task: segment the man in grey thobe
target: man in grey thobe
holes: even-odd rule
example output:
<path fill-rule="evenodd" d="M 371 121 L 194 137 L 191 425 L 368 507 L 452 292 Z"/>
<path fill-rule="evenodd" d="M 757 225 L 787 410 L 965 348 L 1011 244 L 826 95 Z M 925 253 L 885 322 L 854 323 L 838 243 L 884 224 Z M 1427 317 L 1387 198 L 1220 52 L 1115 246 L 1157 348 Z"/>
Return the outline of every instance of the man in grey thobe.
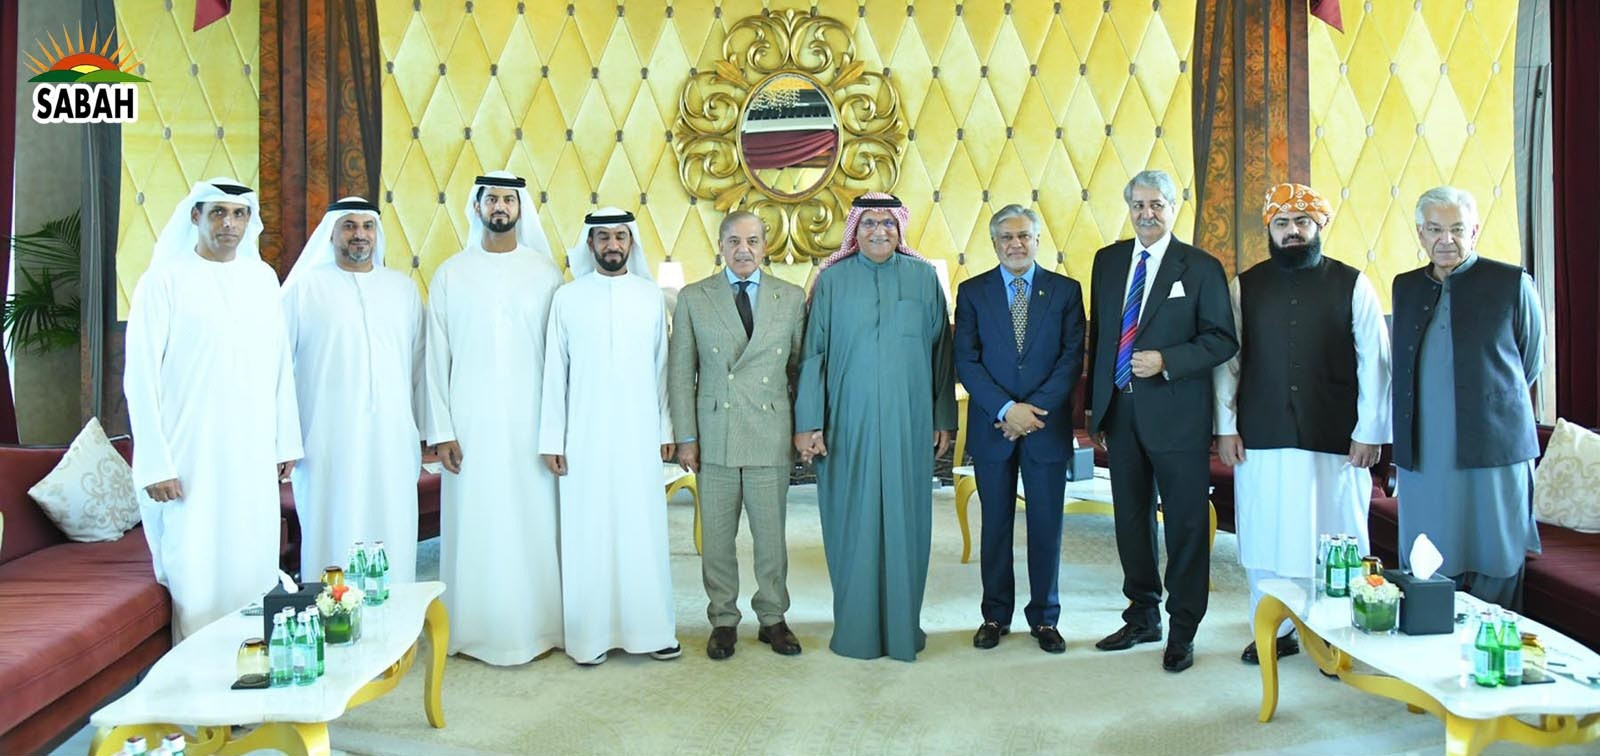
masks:
<path fill-rule="evenodd" d="M 1533 460 L 1539 451 L 1529 389 L 1541 370 L 1542 312 L 1530 277 L 1517 266 L 1481 258 L 1474 252 L 1480 223 L 1473 196 L 1449 186 L 1429 190 L 1417 201 L 1416 216 L 1419 238 L 1431 264 L 1398 276 L 1393 283 L 1393 312 L 1395 460 L 1399 469 L 1399 533 L 1402 564 L 1416 536 L 1426 533 L 1444 555 L 1440 572 L 1477 597 L 1515 609 L 1520 603 L 1525 552 L 1541 549 L 1532 511 Z"/>
<path fill-rule="evenodd" d="M 824 262 L 814 284 L 795 403 L 795 448 L 803 460 L 816 460 L 819 506 L 827 565 L 834 596 L 835 630 L 829 647 L 839 655 L 867 659 L 885 656 L 912 661 L 927 641 L 918 623 L 930 558 L 932 461 L 947 450 L 956 425 L 952 339 L 945 300 L 934 268 L 902 242 L 908 214 L 897 197 L 871 192 L 853 203 L 840 250 Z"/>

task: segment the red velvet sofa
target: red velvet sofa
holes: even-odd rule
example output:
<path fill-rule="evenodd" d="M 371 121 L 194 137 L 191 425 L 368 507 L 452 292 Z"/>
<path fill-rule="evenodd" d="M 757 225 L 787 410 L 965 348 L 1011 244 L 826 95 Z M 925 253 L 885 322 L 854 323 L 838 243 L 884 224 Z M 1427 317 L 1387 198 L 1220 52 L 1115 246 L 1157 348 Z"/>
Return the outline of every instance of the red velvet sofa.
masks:
<path fill-rule="evenodd" d="M 81 725 L 104 700 L 119 691 L 170 648 L 170 598 L 165 588 L 156 582 L 143 529 L 135 528 L 116 541 L 99 543 L 70 542 L 26 493 L 56 466 L 67 447 L 0 446 L 0 511 L 4 516 L 4 529 L 0 536 L 0 754 L 40 752 Z M 113 442 L 124 457 L 130 457 L 131 443 L 125 438 Z"/>
<path fill-rule="evenodd" d="M 1592 649 L 1600 650 L 1600 534 L 1587 534 L 1544 523 L 1538 523 L 1543 553 L 1529 555 L 1526 564 L 1522 613 L 1556 629 Z M 1398 501 L 1390 496 L 1373 499 L 1369 519 L 1372 550 L 1388 564 L 1398 564 Z M 1542 454 L 1553 430 L 1552 426 L 1539 426 L 1538 437 Z"/>

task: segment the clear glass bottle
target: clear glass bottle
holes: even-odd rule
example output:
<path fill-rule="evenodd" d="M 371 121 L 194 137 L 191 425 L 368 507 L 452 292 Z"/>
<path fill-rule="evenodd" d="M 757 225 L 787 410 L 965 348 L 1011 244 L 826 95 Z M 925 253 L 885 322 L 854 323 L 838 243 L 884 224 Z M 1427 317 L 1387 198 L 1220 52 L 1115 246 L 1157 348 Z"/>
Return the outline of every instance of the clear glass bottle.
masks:
<path fill-rule="evenodd" d="M 390 595 L 389 576 L 390 567 L 383 540 L 375 541 L 374 566 L 378 575 L 377 590 L 380 604 L 387 601 Z"/>
<path fill-rule="evenodd" d="M 345 581 L 348 586 L 361 589 L 364 594 L 367 590 L 365 578 L 367 571 L 367 562 L 364 541 L 357 541 L 352 545 L 345 571 Z"/>
<path fill-rule="evenodd" d="M 1326 590 L 1327 578 L 1326 570 L 1332 543 L 1332 536 L 1328 534 L 1320 534 L 1318 538 L 1313 586 L 1313 594 L 1323 594 Z"/>

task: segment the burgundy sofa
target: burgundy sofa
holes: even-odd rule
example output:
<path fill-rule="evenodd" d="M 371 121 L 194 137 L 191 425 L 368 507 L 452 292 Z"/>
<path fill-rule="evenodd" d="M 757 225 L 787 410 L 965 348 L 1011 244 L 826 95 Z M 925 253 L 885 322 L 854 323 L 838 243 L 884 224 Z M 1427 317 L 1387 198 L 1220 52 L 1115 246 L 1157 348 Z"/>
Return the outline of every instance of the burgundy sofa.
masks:
<path fill-rule="evenodd" d="M 1593 649 L 1600 651 L 1600 534 L 1587 534 L 1544 523 L 1538 523 L 1543 553 L 1529 555 L 1526 564 L 1523 613 L 1555 629 Z M 1369 520 L 1372 550 L 1388 564 L 1398 564 L 1398 501 L 1391 497 L 1373 499 Z M 1552 426 L 1539 426 L 1538 436 L 1542 455 L 1553 430 Z"/>
<path fill-rule="evenodd" d="M 156 582 L 143 529 L 136 527 L 114 542 L 79 543 L 68 540 L 26 493 L 60 461 L 66 447 L 0 446 L 0 510 L 4 515 L 4 529 L 0 536 L 0 754 L 40 752 L 81 725 L 104 700 L 117 693 L 170 648 L 170 599 L 167 590 Z M 125 437 L 113 443 L 126 458 L 131 454 L 131 444 Z"/>

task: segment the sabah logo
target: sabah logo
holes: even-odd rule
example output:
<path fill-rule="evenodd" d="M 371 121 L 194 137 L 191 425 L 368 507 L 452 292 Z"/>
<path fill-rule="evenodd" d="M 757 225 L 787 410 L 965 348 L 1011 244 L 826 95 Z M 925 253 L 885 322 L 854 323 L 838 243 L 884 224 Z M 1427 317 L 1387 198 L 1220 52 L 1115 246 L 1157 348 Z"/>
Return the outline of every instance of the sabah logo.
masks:
<path fill-rule="evenodd" d="M 38 42 L 42 57 L 26 53 L 29 67 L 36 74 L 28 81 L 34 83 L 32 116 L 37 123 L 130 123 L 138 118 L 138 90 L 135 83 L 149 81 L 133 73 L 139 64 L 128 49 L 119 46 L 113 50 L 110 34 L 103 41 L 93 32 L 86 45 L 80 28 L 76 40 L 64 30 L 62 43 L 49 34 L 49 47 L 42 41 Z"/>

